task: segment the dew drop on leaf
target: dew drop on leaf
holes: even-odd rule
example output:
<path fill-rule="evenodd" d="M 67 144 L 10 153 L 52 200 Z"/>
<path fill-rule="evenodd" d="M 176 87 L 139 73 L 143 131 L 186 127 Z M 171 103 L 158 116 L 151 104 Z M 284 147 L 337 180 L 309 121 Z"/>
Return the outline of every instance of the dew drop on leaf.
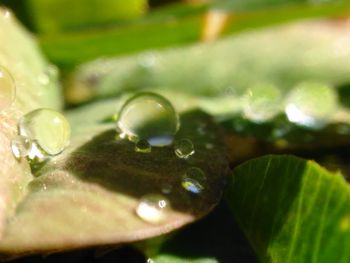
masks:
<path fill-rule="evenodd" d="M 195 167 L 190 167 L 192 168 L 188 168 L 185 174 L 182 178 L 182 187 L 188 191 L 194 194 L 199 194 L 204 190 L 206 182 L 206 177 L 204 172 L 199 168 Z"/>
<path fill-rule="evenodd" d="M 176 141 L 174 146 L 175 154 L 180 158 L 186 159 L 187 158 L 193 154 L 195 153 L 194 146 L 190 139 L 181 139 L 177 141 Z"/>
<path fill-rule="evenodd" d="M 12 152 L 15 157 L 15 158 L 20 159 L 23 157 L 27 157 L 29 154 L 32 148 L 32 141 L 28 138 L 24 136 L 18 135 L 11 141 L 11 148 Z"/>
<path fill-rule="evenodd" d="M 16 87 L 15 82 L 12 76 L 8 70 L 4 67 L 0 66 L 0 111 L 4 110 L 4 109 L 10 107 L 14 100 L 15 100 L 16 92 Z"/>
<path fill-rule="evenodd" d="M 166 217 L 166 213 L 169 208 L 169 202 L 166 198 L 161 195 L 157 194 L 149 194 L 142 197 L 136 209 L 136 214 L 143 220 L 149 223 L 155 224 L 158 223 L 162 222 Z"/>
<path fill-rule="evenodd" d="M 275 86 L 271 84 L 260 83 L 255 85 L 249 89 L 247 91 L 243 99 L 243 113 L 246 118 L 250 120 L 258 123 L 266 121 L 274 117 L 279 113 L 281 101 L 281 93 L 279 89 Z"/>
<path fill-rule="evenodd" d="M 123 106 L 120 111 L 117 123 L 117 130 L 122 138 L 127 138 L 132 141 L 143 139 L 147 140 L 152 146 L 163 146 L 171 144 L 174 140 L 174 136 L 177 132 L 180 126 L 179 117 L 171 103 L 165 98 L 157 94 L 148 92 L 141 92 L 129 99 Z"/>
<path fill-rule="evenodd" d="M 336 111 L 338 103 L 338 97 L 336 92 L 334 88 L 325 84 L 321 83 L 313 82 L 303 82 L 296 86 L 290 93 L 287 98 L 286 103 L 285 111 L 289 121 L 301 126 L 304 126 L 312 128 L 322 128 L 328 121 L 331 115 Z"/>
<path fill-rule="evenodd" d="M 138 141 L 137 141 L 135 145 L 135 150 L 136 152 L 147 153 L 151 152 L 151 146 L 147 140 L 143 139 L 142 139 Z"/>
<path fill-rule="evenodd" d="M 20 135 L 28 137 L 31 140 L 36 142 L 41 149 L 45 151 L 49 155 L 54 155 L 58 154 L 64 150 L 68 146 L 70 138 L 70 126 L 66 118 L 60 113 L 54 110 L 50 109 L 37 109 L 25 115 L 20 119 L 19 124 L 19 131 Z"/>

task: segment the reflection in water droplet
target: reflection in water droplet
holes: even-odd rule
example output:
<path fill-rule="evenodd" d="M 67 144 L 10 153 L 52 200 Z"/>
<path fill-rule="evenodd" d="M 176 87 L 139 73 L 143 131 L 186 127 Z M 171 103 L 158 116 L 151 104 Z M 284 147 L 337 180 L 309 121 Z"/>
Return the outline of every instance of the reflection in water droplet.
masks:
<path fill-rule="evenodd" d="M 18 135 L 11 141 L 11 146 L 12 152 L 15 157 L 15 158 L 20 159 L 23 157 L 24 157 L 28 156 L 32 148 L 32 141 L 28 138 L 27 137 Z"/>
<path fill-rule="evenodd" d="M 168 200 L 161 195 L 155 194 L 148 194 L 141 198 L 141 199 L 136 209 L 136 213 L 140 218 L 149 223 L 155 223 L 153 224 L 159 223 L 165 219 L 166 215 L 166 211 L 169 210 L 169 204 Z"/>
<path fill-rule="evenodd" d="M 182 186 L 188 191 L 195 194 L 199 194 L 204 190 L 206 182 L 206 177 L 203 171 L 199 168 L 195 167 L 190 167 L 186 172 L 182 179 Z"/>
<path fill-rule="evenodd" d="M 134 141 L 140 138 L 147 140 L 152 146 L 164 146 L 172 143 L 175 135 L 179 128 L 180 124 L 178 115 L 171 103 L 166 99 L 158 94 L 147 92 L 141 92 L 129 99 L 123 106 L 120 111 L 117 124 L 118 130 L 122 133 L 119 135 L 123 138 L 127 138 L 132 141 Z"/>
<path fill-rule="evenodd" d="M 320 128 L 327 124 L 331 115 L 337 110 L 338 99 L 336 91 L 331 87 L 322 83 L 309 82 L 305 82 L 300 84 L 293 89 L 288 96 L 285 111 L 287 116 L 290 121 L 299 125 L 308 127 L 313 128 Z"/>
<path fill-rule="evenodd" d="M 183 158 L 185 159 L 189 157 L 191 155 L 195 153 L 194 146 L 192 142 L 188 139 L 181 139 L 177 141 L 176 141 L 174 146 L 175 152 L 175 153 L 179 158 Z"/>
<path fill-rule="evenodd" d="M 0 111 L 11 106 L 11 105 L 15 99 L 16 93 L 16 89 L 15 82 L 12 76 L 9 71 L 5 68 L 1 66 L 0 67 Z"/>
<path fill-rule="evenodd" d="M 36 142 L 38 144 L 38 148 L 42 148 L 46 153 L 50 155 L 54 155 L 58 154 L 64 150 L 68 146 L 70 138 L 70 126 L 68 122 L 64 116 L 60 113 L 54 110 L 48 109 L 39 109 L 31 112 L 22 117 L 19 122 L 19 131 L 20 135 L 26 136 L 31 140 Z"/>
<path fill-rule="evenodd" d="M 250 120 L 257 122 L 263 122 L 268 120 L 274 117 L 278 114 L 280 110 L 281 98 L 281 93 L 279 89 L 275 86 L 271 84 L 265 84 L 261 83 L 257 84 L 247 91 L 244 97 L 243 110 L 244 116 Z"/>
<path fill-rule="evenodd" d="M 151 152 L 151 146 L 147 140 L 141 139 L 142 140 L 138 140 L 135 145 L 135 150 L 136 152 L 147 153 Z"/>

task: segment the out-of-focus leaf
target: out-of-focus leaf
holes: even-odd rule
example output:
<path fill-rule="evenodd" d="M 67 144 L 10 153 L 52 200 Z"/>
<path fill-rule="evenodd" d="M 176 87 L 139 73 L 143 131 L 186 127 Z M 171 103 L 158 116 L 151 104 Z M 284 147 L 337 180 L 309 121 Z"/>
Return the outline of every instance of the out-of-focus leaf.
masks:
<path fill-rule="evenodd" d="M 116 111 L 118 101 L 108 109 L 102 110 L 103 101 L 95 105 L 87 106 L 82 110 L 71 111 L 68 116 L 73 128 L 73 136 L 71 145 L 65 152 L 53 159 L 35 173 L 38 177 L 28 185 L 28 193 L 18 207 L 16 213 L 8 222 L 4 237 L 0 244 L 0 252 L 7 254 L 15 254 L 42 251 L 60 250 L 97 245 L 125 243 L 159 235 L 180 227 L 205 215 L 219 202 L 228 170 L 228 164 L 223 143 L 223 137 L 218 128 L 207 114 L 196 111 L 182 112 L 180 116 L 182 125 L 175 139 L 188 138 L 194 143 L 195 153 L 186 160 L 176 157 L 173 146 L 161 147 L 153 147 L 150 154 L 135 152 L 135 144 L 125 140 L 117 140 L 114 124 L 107 121 Z M 157 224 L 151 224 L 144 221 L 136 215 L 135 210 L 142 196 L 152 193 L 162 193 L 162 188 L 168 185 L 172 187 L 171 194 L 164 196 L 170 201 L 171 209 L 166 214 L 166 220 Z M 206 175 L 203 192 L 199 195 L 191 194 L 182 187 L 182 178 L 188 167 L 200 167 Z M 101 112 L 105 113 L 97 116 L 90 116 L 89 112 Z M 77 126 L 84 125 L 81 117 L 84 112 L 83 120 L 87 120 L 85 129 Z M 205 145 L 209 143 L 214 146 L 209 151 Z M 205 133 L 198 133 L 199 128 L 204 129 Z M 88 120 L 94 118 L 94 124 Z"/>
<path fill-rule="evenodd" d="M 198 105 L 215 116 L 226 117 L 245 111 L 245 107 L 250 107 L 250 101 L 244 100 L 248 93 L 256 84 L 265 83 L 275 85 L 281 94 L 277 102 L 275 115 L 283 112 L 285 107 L 285 98 L 287 94 L 297 83 L 310 80 L 335 86 L 350 82 L 349 26 L 335 21 L 315 21 L 270 28 L 262 31 L 243 33 L 233 38 L 220 41 L 216 43 L 196 45 L 188 48 L 148 52 L 122 58 L 97 60 L 80 66 L 76 71 L 68 85 L 66 91 L 67 97 L 70 102 L 79 102 L 89 99 L 120 95 L 124 92 L 151 88 L 180 92 L 196 96 Z M 333 118 L 337 121 L 348 120 L 348 116 L 339 103 Z"/>
<path fill-rule="evenodd" d="M 349 187 L 341 174 L 329 172 L 312 161 L 307 161 L 289 156 L 267 156 L 255 160 L 249 161 L 235 169 L 228 188 L 226 199 L 231 208 L 234 215 L 257 254 L 261 262 L 349 262 L 350 212 L 350 198 Z"/>
<path fill-rule="evenodd" d="M 143 19 L 138 23 L 121 26 L 100 31 L 89 31 L 51 36 L 41 36 L 42 47 L 52 62 L 66 68 L 72 68 L 73 66 L 83 62 L 101 57 L 126 54 L 153 48 L 161 48 L 196 42 L 202 37 L 203 25 L 203 19 L 202 15 L 195 11 L 193 15 L 187 15 L 184 17 L 181 15 L 171 15 L 163 17 L 163 19 L 155 19 L 152 15 L 148 18 Z M 250 12 L 232 13 L 228 10 L 222 11 L 228 18 L 223 31 L 224 35 L 230 34 L 250 28 L 259 27 L 302 18 L 319 17 L 331 16 L 345 14 L 350 7 L 350 3 L 346 1 L 338 3 L 330 3 L 317 5 L 299 4 L 271 9 L 271 10 L 261 10 Z M 208 10 L 205 6 L 202 10 L 204 16 Z"/>
<path fill-rule="evenodd" d="M 27 192 L 26 185 L 33 178 L 26 160 L 18 162 L 14 157 L 11 150 L 10 143 L 17 133 L 17 120 L 25 113 L 40 107 L 47 107 L 59 109 L 61 105 L 61 97 L 58 88 L 56 75 L 47 75 L 49 66 L 45 60 L 43 59 L 36 43 L 31 36 L 17 22 L 10 12 L 0 7 L 0 66 L 6 69 L 12 75 L 16 88 L 16 99 L 12 106 L 4 109 L 0 113 L 0 154 L 1 158 L 0 167 L 0 237 L 2 237 L 5 227 L 7 221 L 13 214 L 17 205 Z"/>
<path fill-rule="evenodd" d="M 48 34 L 52 34 L 64 31 L 71 31 L 104 25 L 104 26 L 123 21 L 137 18 L 144 14 L 147 9 L 147 0 L 133 0 L 129 1 L 117 0 L 79 0 L 71 1 L 53 0 L 49 1 L 41 0 L 27 0 L 26 3 L 28 11 L 31 17 L 31 21 L 34 25 L 34 28 L 41 33 Z"/>
<path fill-rule="evenodd" d="M 197 263 L 221 262 L 244 262 L 255 263 L 257 260 L 252 249 L 227 209 L 225 205 L 221 205 L 211 213 L 207 218 L 187 227 L 163 243 L 155 254 L 149 257 L 156 263 L 199 262 Z"/>

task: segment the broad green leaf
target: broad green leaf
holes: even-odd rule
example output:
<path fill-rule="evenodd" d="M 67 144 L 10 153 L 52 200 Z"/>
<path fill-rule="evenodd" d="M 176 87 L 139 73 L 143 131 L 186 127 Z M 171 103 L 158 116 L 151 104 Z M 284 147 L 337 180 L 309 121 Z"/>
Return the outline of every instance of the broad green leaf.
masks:
<path fill-rule="evenodd" d="M 181 230 L 172 237 L 162 243 L 156 254 L 149 257 L 156 263 L 170 263 L 191 262 L 195 263 L 228 262 L 247 262 L 251 263 L 258 262 L 256 257 L 252 249 L 239 228 L 230 214 L 226 206 L 220 205 L 209 215 L 204 219 Z"/>
<path fill-rule="evenodd" d="M 228 186 L 226 199 L 234 215 L 257 254 L 261 262 L 319 262 L 349 262 L 350 212 L 350 198 L 349 187 L 342 175 L 338 173 L 329 172 L 312 161 L 308 161 L 290 156 L 266 156 L 248 162 L 236 168 Z"/>
<path fill-rule="evenodd" d="M 133 53 L 147 49 L 156 48 L 162 48 L 191 43 L 199 41 L 203 35 L 204 28 L 203 17 L 208 9 L 205 6 L 200 14 L 195 10 L 192 15 L 175 15 L 165 16 L 161 19 L 156 19 L 151 15 L 134 24 L 123 25 L 101 31 L 96 30 L 92 30 L 68 34 L 61 34 L 53 36 L 40 36 L 43 49 L 51 61 L 60 66 L 66 68 L 71 68 L 82 62 L 102 57 Z M 350 7 L 350 3 L 347 1 L 336 3 L 330 3 L 315 5 L 310 5 L 303 3 L 290 6 L 284 6 L 267 10 L 262 9 L 257 11 L 237 13 L 231 10 L 220 11 L 228 18 L 222 33 L 223 35 L 227 35 L 249 29 L 303 18 L 320 17 L 324 17 L 345 14 Z"/>
<path fill-rule="evenodd" d="M 43 59 L 35 41 L 17 22 L 10 12 L 0 7 L 0 66 L 6 68 L 12 76 L 16 87 L 16 98 L 14 103 L 11 107 L 3 109 L 0 113 L 0 154 L 1 158 L 0 169 L 0 237 L 2 237 L 7 219 L 12 216 L 17 205 L 21 200 L 27 191 L 25 186 L 32 178 L 28 163 L 25 161 L 18 162 L 12 154 L 10 143 L 17 133 L 17 120 L 22 114 L 40 107 L 48 107 L 58 109 L 61 105 L 61 97 L 60 99 L 57 83 L 57 76 L 53 76 L 48 80 L 46 75 L 48 67 L 47 62 Z"/>
<path fill-rule="evenodd" d="M 267 121 L 284 112 L 288 103 L 288 97 L 291 90 L 299 85 L 299 89 L 304 89 L 304 93 L 313 87 L 314 92 L 302 97 L 318 97 L 317 101 L 310 106 L 310 99 L 304 99 L 303 105 L 316 109 L 320 107 L 327 110 L 324 122 L 349 122 L 349 112 L 342 107 L 337 99 L 337 92 L 324 86 L 335 87 L 350 82 L 350 56 L 348 38 L 344 37 L 350 27 L 330 21 L 310 21 L 270 28 L 263 30 L 243 33 L 235 37 L 208 44 L 200 44 L 185 48 L 170 49 L 165 51 L 151 51 L 121 58 L 102 59 L 81 65 L 75 72 L 68 83 L 66 89 L 66 95 L 69 102 L 76 103 L 92 99 L 119 95 L 126 91 L 130 91 L 153 88 L 159 90 L 182 92 L 196 97 L 197 105 L 204 110 L 221 119 L 231 120 L 238 113 L 250 121 L 259 123 Z M 255 94 L 257 85 L 260 86 L 260 94 Z M 234 126 L 238 122 L 232 121 L 228 126 Z M 271 93 L 265 92 L 269 86 Z M 305 81 L 310 83 L 305 86 Z M 261 104 L 262 95 L 264 99 Z"/>
<path fill-rule="evenodd" d="M 5 254 L 18 254 L 42 251 L 63 250 L 98 245 L 125 243 L 144 239 L 159 235 L 180 227 L 205 215 L 219 202 L 228 170 L 228 165 L 221 132 L 208 115 L 197 111 L 181 112 L 181 130 L 176 134 L 176 139 L 187 138 L 193 142 L 196 153 L 186 160 L 177 158 L 174 152 L 173 146 L 161 147 L 153 147 L 151 153 L 136 153 L 134 144 L 126 140 L 116 139 L 115 124 L 108 121 L 121 103 L 109 102 L 110 108 L 102 110 L 104 102 L 84 107 L 84 111 L 79 109 L 68 114 L 73 130 L 73 136 L 71 144 L 65 152 L 50 161 L 36 171 L 36 178 L 29 183 L 27 195 L 19 205 L 14 216 L 9 219 L 4 237 L 0 243 L 0 251 Z M 171 194 L 166 196 L 172 208 L 166 214 L 166 220 L 157 224 L 151 224 L 144 221 L 136 215 L 135 210 L 142 196 L 151 193 L 162 193 L 162 188 L 170 184 L 172 188 Z M 200 167 L 207 177 L 203 193 L 197 196 L 186 191 L 182 186 L 182 178 L 188 167 Z M 205 147 L 209 143 L 215 147 L 209 150 Z M 200 126 L 204 133 L 197 133 Z M 96 117 L 88 112 L 97 113 Z M 83 126 L 86 119 L 86 129 Z"/>

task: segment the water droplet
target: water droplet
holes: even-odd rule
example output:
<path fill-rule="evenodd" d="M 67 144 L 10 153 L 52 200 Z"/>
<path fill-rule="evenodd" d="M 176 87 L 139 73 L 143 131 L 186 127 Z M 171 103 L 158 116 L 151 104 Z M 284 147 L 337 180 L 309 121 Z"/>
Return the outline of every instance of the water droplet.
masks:
<path fill-rule="evenodd" d="M 27 137 L 18 135 L 11 141 L 11 146 L 12 152 L 16 159 L 20 159 L 23 157 L 24 157 L 28 156 L 32 148 L 32 141 L 28 138 Z"/>
<path fill-rule="evenodd" d="M 210 143 L 206 143 L 205 146 L 206 149 L 213 149 L 214 147 L 214 145 Z"/>
<path fill-rule="evenodd" d="M 0 10 L 0 15 L 3 19 L 7 20 L 11 18 L 13 15 L 11 10 L 5 7 L 1 7 Z"/>
<path fill-rule="evenodd" d="M 158 58 L 158 57 L 157 53 L 153 52 L 147 52 L 142 54 L 141 54 L 139 58 L 139 63 L 141 67 L 146 68 L 150 68 L 155 66 L 157 62 Z"/>
<path fill-rule="evenodd" d="M 118 130 L 122 133 L 119 135 L 123 138 L 127 138 L 132 141 L 134 141 L 140 138 L 147 140 L 152 146 L 164 146 L 172 143 L 175 135 L 179 128 L 180 124 L 178 115 L 171 103 L 163 97 L 157 94 L 149 92 L 141 92 L 129 99 L 123 106 L 120 111 L 117 124 Z"/>
<path fill-rule="evenodd" d="M 182 187 L 186 189 L 188 191 L 195 194 L 199 194 L 204 190 L 206 181 L 206 177 L 203 171 L 199 168 L 195 167 L 190 167 L 186 172 L 182 179 Z"/>
<path fill-rule="evenodd" d="M 0 67 L 0 111 L 11 106 L 11 105 L 15 99 L 16 93 L 16 89 L 15 82 L 12 76 L 9 71 L 5 68 L 1 66 Z"/>
<path fill-rule="evenodd" d="M 279 89 L 275 86 L 271 84 L 261 83 L 250 88 L 244 96 L 243 103 L 243 113 L 246 118 L 253 121 L 258 123 L 266 121 L 276 116 L 280 111 L 281 97 L 281 93 Z"/>
<path fill-rule="evenodd" d="M 176 141 L 174 146 L 175 152 L 175 153 L 179 158 L 183 158 L 185 159 L 195 153 L 194 147 L 192 142 L 188 139 L 183 139 Z"/>
<path fill-rule="evenodd" d="M 47 86 L 52 82 L 57 80 L 58 76 L 58 71 L 57 67 L 53 65 L 49 65 L 40 75 L 39 73 L 38 80 L 41 85 Z"/>
<path fill-rule="evenodd" d="M 155 223 L 153 224 L 159 223 L 165 219 L 166 213 L 166 212 L 169 208 L 169 204 L 168 200 L 161 195 L 155 194 L 148 194 L 141 198 L 141 199 L 136 209 L 136 212 L 139 217 L 145 221 L 149 223 Z"/>
<path fill-rule="evenodd" d="M 161 190 L 163 194 L 169 194 L 171 193 L 173 188 L 171 184 L 167 184 L 163 185 L 163 186 Z"/>
<path fill-rule="evenodd" d="M 147 140 L 141 139 L 142 140 L 138 140 L 135 145 L 135 150 L 136 152 L 147 153 L 151 152 L 151 146 Z"/>
<path fill-rule="evenodd" d="M 304 126 L 312 128 L 321 128 L 326 125 L 331 115 L 336 111 L 338 102 L 338 98 L 335 89 L 329 86 L 322 83 L 310 82 L 305 82 L 300 84 L 293 89 L 288 96 L 285 111 L 290 122 L 292 122 L 298 125 Z"/>
<path fill-rule="evenodd" d="M 46 153 L 50 155 L 54 155 L 58 154 L 64 150 L 68 146 L 70 137 L 70 126 L 68 122 L 64 116 L 60 113 L 54 110 L 48 109 L 39 109 L 31 112 L 22 117 L 19 122 L 19 131 L 20 135 L 26 136 L 31 140 L 36 142 L 40 148 L 42 148 Z"/>
<path fill-rule="evenodd" d="M 150 258 L 148 258 L 146 262 L 149 263 L 154 263 L 154 260 Z"/>

